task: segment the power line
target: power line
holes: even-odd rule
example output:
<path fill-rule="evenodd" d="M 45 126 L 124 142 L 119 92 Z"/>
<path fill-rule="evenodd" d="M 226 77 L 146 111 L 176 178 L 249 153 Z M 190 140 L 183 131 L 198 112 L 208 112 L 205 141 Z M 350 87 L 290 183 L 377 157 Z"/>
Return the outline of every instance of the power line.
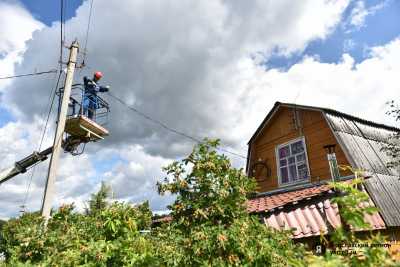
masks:
<path fill-rule="evenodd" d="M 89 12 L 89 16 L 88 21 L 86 33 L 85 42 L 83 53 L 84 55 L 82 64 L 83 66 L 85 65 L 85 61 L 87 56 L 87 46 L 89 34 L 91 20 L 92 14 L 92 12 L 94 0 L 91 0 L 90 8 Z"/>
<path fill-rule="evenodd" d="M 52 69 L 54 70 L 44 71 L 42 72 L 38 72 L 23 74 L 10 76 L 0 77 L 0 80 L 4 79 L 21 78 L 19 77 L 33 76 L 46 74 L 51 73 L 55 73 L 59 70 Z"/>
<path fill-rule="evenodd" d="M 60 59 L 59 57 L 60 66 L 61 66 L 63 58 L 63 54 L 64 36 L 63 32 L 64 24 L 64 0 L 61 0 L 60 5 Z"/>
<path fill-rule="evenodd" d="M 40 141 L 38 148 L 38 151 L 40 151 L 43 143 L 47 128 L 49 120 L 53 106 L 56 94 L 56 91 L 59 86 L 59 84 L 62 72 L 60 68 L 57 80 L 57 81 L 50 94 L 50 95 L 46 109 L 48 108 L 49 109 L 47 115 L 44 127 L 43 128 Z M 27 202 L 34 174 L 35 174 L 36 166 L 39 162 L 32 166 L 32 171 L 29 180 L 23 203 L 23 204 L 20 206 L 25 207 Z"/>
<path fill-rule="evenodd" d="M 165 129 L 176 134 L 184 137 L 193 141 L 197 143 L 202 143 L 201 139 L 196 138 L 185 133 L 172 128 L 164 123 L 156 119 L 154 119 L 148 115 L 142 112 L 128 104 L 120 98 L 108 92 L 108 96 L 109 95 L 117 101 L 139 115 L 152 122 L 159 125 L 160 126 Z M 229 153 L 230 154 L 247 160 L 247 157 L 239 154 L 235 152 L 218 147 L 217 149 L 223 152 Z"/>
<path fill-rule="evenodd" d="M 49 110 L 47 115 L 45 124 L 44 129 L 43 129 L 41 138 L 40 143 L 38 149 L 39 150 L 41 149 L 43 142 L 45 134 L 48 124 L 50 116 L 53 106 L 56 94 L 56 91 L 59 86 L 60 79 L 61 77 L 62 72 L 60 69 L 59 73 L 55 87 L 52 90 L 51 95 L 50 93 L 51 100 Z"/>
<path fill-rule="evenodd" d="M 63 43 L 65 42 L 66 38 L 66 29 L 65 25 L 66 17 L 67 9 L 67 5 L 68 1 L 66 0 L 62 0 L 64 5 L 63 8 L 63 27 L 64 25 L 63 30 Z"/>
<path fill-rule="evenodd" d="M 27 74 L 14 76 L 13 78 L 17 77 L 21 77 L 34 75 L 38 75 L 48 73 L 52 73 L 59 72 L 58 76 L 57 81 L 51 91 L 49 97 L 48 104 L 44 112 L 48 109 L 46 120 L 42 130 L 41 136 L 38 148 L 38 151 L 40 151 L 43 143 L 51 113 L 53 109 L 54 102 L 57 90 L 59 86 L 60 80 L 62 73 L 63 55 L 63 51 L 65 39 L 65 27 L 66 1 L 61 0 L 60 7 L 60 49 L 59 66 L 59 70 L 51 70 L 47 72 L 36 73 L 32 74 Z M 32 166 L 32 170 L 29 181 L 22 206 L 24 210 L 25 209 L 29 194 L 34 174 L 35 174 L 36 166 L 39 162 Z"/>

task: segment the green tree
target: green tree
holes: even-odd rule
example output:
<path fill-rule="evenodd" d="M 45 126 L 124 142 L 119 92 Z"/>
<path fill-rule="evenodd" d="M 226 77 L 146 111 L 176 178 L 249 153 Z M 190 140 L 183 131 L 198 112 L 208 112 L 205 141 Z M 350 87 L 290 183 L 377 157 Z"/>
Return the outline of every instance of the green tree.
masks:
<path fill-rule="evenodd" d="M 176 201 L 170 206 L 173 222 L 153 229 L 148 233 L 151 226 L 151 213 L 148 201 L 138 205 L 117 202 L 107 203 L 105 200 L 108 193 L 104 184 L 98 193 L 92 195 L 90 209 L 87 214 L 75 212 L 73 205 L 63 205 L 53 213 L 44 232 L 43 220 L 39 213 L 27 213 L 18 218 L 9 219 L 2 228 L 0 242 L 0 251 L 4 253 L 6 260 L 0 264 L 10 266 L 380 266 L 395 266 L 386 249 L 379 247 L 364 247 L 355 255 L 337 255 L 332 253 L 344 243 L 383 243 L 384 239 L 378 235 L 371 234 L 369 238 L 360 239 L 351 229 L 367 228 L 363 214 L 376 212 L 376 208 L 366 207 L 360 204 L 368 199 L 367 195 L 358 189 L 363 179 L 356 179 L 350 184 L 342 183 L 332 184 L 333 188 L 340 194 L 334 201 L 339 205 L 344 226 L 336 230 L 331 238 L 321 237 L 322 241 L 329 247 L 326 255 L 318 256 L 306 251 L 301 244 L 294 244 L 288 232 L 275 230 L 265 226 L 258 217 L 250 215 L 245 211 L 247 198 L 255 188 L 254 180 L 245 176 L 243 170 L 233 168 L 226 157 L 215 152 L 219 141 L 206 141 L 202 144 L 197 145 L 188 157 L 165 168 L 168 177 L 158 185 L 161 194 L 169 192 L 177 195 Z"/>
<path fill-rule="evenodd" d="M 389 136 L 387 141 L 382 143 L 383 146 L 381 150 L 385 152 L 388 156 L 390 160 L 387 163 L 387 167 L 390 168 L 396 168 L 400 167 L 400 131 L 394 133 Z M 400 106 L 395 103 L 395 101 L 391 101 L 387 103 L 389 108 L 389 110 L 385 113 L 388 115 L 394 118 L 396 122 L 397 121 L 400 121 Z"/>
<path fill-rule="evenodd" d="M 141 266 L 157 266 L 153 245 L 147 237 L 141 234 L 140 230 L 150 228 L 151 214 L 147 203 L 135 206 L 125 203 L 114 202 L 88 215 L 74 212 L 74 205 L 64 205 L 54 212 L 45 232 L 43 225 L 43 220 L 39 213 L 26 213 L 19 218 L 11 219 L 5 224 L 1 232 L 0 251 L 4 252 L 6 259 L 4 263 L 10 266 Z"/>
<path fill-rule="evenodd" d="M 158 186 L 160 193 L 170 192 L 177 195 L 176 201 L 170 206 L 173 219 L 171 224 L 159 230 L 156 242 L 160 248 L 157 252 L 165 265 L 172 266 L 270 266 L 301 265 L 304 250 L 301 245 L 294 245 L 287 232 L 279 232 L 264 226 L 257 217 L 249 216 L 246 210 L 247 197 L 254 191 L 256 185 L 254 180 L 244 175 L 243 170 L 233 168 L 228 158 L 216 152 L 219 141 L 207 140 L 202 144 L 197 145 L 189 156 L 180 162 L 175 162 L 165 168 L 168 176 Z"/>
<path fill-rule="evenodd" d="M 109 195 L 111 189 L 106 184 L 103 180 L 101 184 L 99 191 L 91 195 L 91 199 L 89 201 L 89 207 L 86 211 L 87 214 L 96 214 L 107 207 L 107 198 Z"/>

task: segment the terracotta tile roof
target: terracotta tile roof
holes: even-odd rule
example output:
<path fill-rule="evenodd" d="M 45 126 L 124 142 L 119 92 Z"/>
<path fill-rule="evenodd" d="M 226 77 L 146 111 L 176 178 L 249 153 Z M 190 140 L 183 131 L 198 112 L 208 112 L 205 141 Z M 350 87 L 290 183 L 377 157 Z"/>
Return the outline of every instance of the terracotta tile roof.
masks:
<path fill-rule="evenodd" d="M 319 195 L 323 193 L 331 190 L 330 185 L 321 185 L 313 187 L 294 191 L 277 194 L 269 196 L 255 198 L 249 200 L 247 204 L 247 208 L 248 212 L 253 213 L 265 212 L 278 207 L 281 207 L 287 204 L 311 197 Z"/>
<path fill-rule="evenodd" d="M 315 202 L 311 204 L 285 211 L 276 212 L 264 217 L 265 224 L 276 229 L 293 230 L 292 234 L 292 238 L 300 238 L 312 236 L 316 236 L 329 233 L 333 229 L 335 229 L 342 224 L 337 204 L 331 202 L 329 198 L 324 200 Z M 378 212 L 372 215 L 365 215 L 364 220 L 370 224 L 373 230 L 382 229 L 386 229 L 385 224 Z M 364 203 L 363 206 L 373 205 L 371 201 L 368 203 Z M 357 232 L 365 229 L 356 229 Z"/>
<path fill-rule="evenodd" d="M 330 185 L 320 185 L 309 188 L 262 197 L 255 198 L 248 201 L 248 212 L 253 213 L 269 212 L 264 218 L 265 224 L 276 229 L 283 229 L 288 230 L 293 229 L 292 238 L 299 238 L 323 234 L 325 234 L 341 225 L 341 221 L 338 206 L 330 201 L 331 195 L 326 193 L 332 192 Z M 371 215 L 366 214 L 364 218 L 371 226 L 373 230 L 386 228 L 383 220 L 379 213 Z M 297 204 L 297 202 L 306 199 L 311 200 L 302 204 L 289 206 L 288 204 Z M 368 203 L 362 203 L 361 206 L 374 206 L 373 202 L 370 199 Z M 321 195 L 323 199 L 319 198 L 314 200 L 311 198 Z M 364 229 L 356 229 L 357 232 Z"/>
<path fill-rule="evenodd" d="M 266 225 L 278 229 L 293 230 L 292 238 L 299 238 L 319 235 L 328 233 L 342 224 L 337 204 L 331 202 L 330 199 L 334 196 L 329 185 L 324 184 L 308 188 L 266 196 L 248 200 L 247 205 L 247 209 L 249 213 L 265 213 L 264 221 Z M 372 215 L 366 214 L 364 218 L 366 222 L 370 224 L 373 230 L 381 229 L 385 229 L 386 225 L 378 212 Z M 170 222 L 173 218 L 169 215 L 153 221 L 153 223 L 157 223 Z M 370 199 L 369 202 L 363 203 L 360 206 L 375 206 Z M 308 200 L 303 203 L 296 203 L 302 200 Z M 360 231 L 365 229 L 354 229 Z M 314 197 L 322 196 L 318 198 Z"/>
<path fill-rule="evenodd" d="M 386 225 L 383 219 L 379 213 L 375 213 L 371 215 L 367 214 L 364 215 L 364 220 L 369 223 L 372 227 L 372 229 L 382 229 L 386 228 Z M 360 204 L 361 207 L 375 206 L 370 198 L 369 201 Z M 356 231 L 360 231 L 365 229 L 356 229 Z"/>
<path fill-rule="evenodd" d="M 292 234 L 293 238 L 298 238 L 327 233 L 329 225 L 339 226 L 341 224 L 339 215 L 337 205 L 331 205 L 330 201 L 326 200 L 324 203 L 320 202 L 319 203 L 285 212 L 280 212 L 274 213 L 264 218 L 265 224 L 276 229 L 288 230 L 292 229 L 294 230 Z M 325 209 L 327 211 L 323 217 L 321 209 Z M 328 224 L 325 222 L 324 217 L 331 222 Z"/>
<path fill-rule="evenodd" d="M 153 225 L 154 224 L 161 223 L 167 223 L 172 221 L 172 216 L 170 215 L 167 215 L 160 217 L 152 220 Z"/>

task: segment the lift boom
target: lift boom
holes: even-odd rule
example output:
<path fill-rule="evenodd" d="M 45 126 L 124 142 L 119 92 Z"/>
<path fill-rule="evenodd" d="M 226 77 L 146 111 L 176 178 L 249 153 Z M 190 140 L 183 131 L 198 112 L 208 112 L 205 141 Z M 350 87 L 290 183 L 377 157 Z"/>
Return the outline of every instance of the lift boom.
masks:
<path fill-rule="evenodd" d="M 47 159 L 49 154 L 51 154 L 53 150 L 53 146 L 48 148 L 40 152 L 36 152 L 36 151 L 31 154 L 23 159 L 14 163 L 14 166 L 0 171 L 0 184 L 4 182 L 21 173 L 22 173 L 26 172 L 28 168 L 39 162 L 43 161 Z"/>

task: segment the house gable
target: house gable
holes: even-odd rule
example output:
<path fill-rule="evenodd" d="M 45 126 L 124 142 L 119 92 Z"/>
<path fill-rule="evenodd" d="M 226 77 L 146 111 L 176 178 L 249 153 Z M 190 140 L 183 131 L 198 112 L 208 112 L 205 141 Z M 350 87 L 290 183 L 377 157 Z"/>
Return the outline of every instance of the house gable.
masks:
<path fill-rule="evenodd" d="M 259 192 L 267 192 L 282 187 L 279 182 L 279 167 L 277 163 L 277 148 L 278 146 L 300 138 L 304 138 L 305 144 L 305 149 L 307 153 L 310 178 L 302 182 L 311 183 L 331 179 L 329 167 L 325 150 L 323 146 L 332 144 L 336 144 L 336 155 L 339 164 L 350 165 L 347 160 L 324 116 L 324 113 L 319 110 L 313 109 L 305 109 L 288 106 L 279 105 L 275 105 L 274 108 L 256 133 L 258 133 L 249 141 L 249 151 L 248 174 L 256 178 L 259 188 Z"/>

